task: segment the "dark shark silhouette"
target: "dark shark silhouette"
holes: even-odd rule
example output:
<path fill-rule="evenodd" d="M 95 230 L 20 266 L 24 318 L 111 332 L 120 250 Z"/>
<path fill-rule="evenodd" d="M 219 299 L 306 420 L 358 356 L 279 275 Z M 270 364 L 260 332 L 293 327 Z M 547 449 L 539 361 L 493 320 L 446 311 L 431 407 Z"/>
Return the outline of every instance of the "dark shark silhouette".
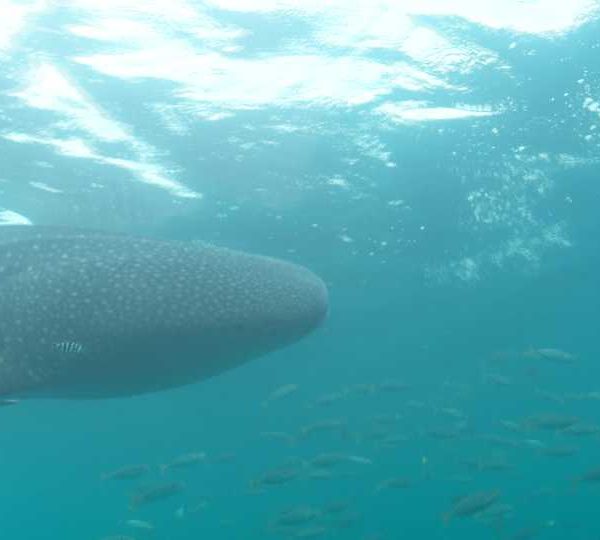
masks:
<path fill-rule="evenodd" d="M 71 398 L 79 399 L 124 396 L 162 390 L 208 378 L 260 355 L 294 342 L 320 325 L 328 310 L 327 290 L 323 282 L 309 270 L 280 260 L 202 244 L 161 240 L 75 229 L 29 226 L 0 226 L 0 396 Z"/>

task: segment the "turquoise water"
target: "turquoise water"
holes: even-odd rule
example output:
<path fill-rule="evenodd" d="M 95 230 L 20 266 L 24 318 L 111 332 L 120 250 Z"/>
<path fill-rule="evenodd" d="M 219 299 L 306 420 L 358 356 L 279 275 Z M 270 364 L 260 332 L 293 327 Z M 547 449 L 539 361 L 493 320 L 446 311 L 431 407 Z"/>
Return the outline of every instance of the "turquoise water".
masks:
<path fill-rule="evenodd" d="M 322 328 L 299 343 L 192 386 L 139 397 L 92 401 L 29 400 L 0 410 L 1 539 L 101 540 L 121 535 L 136 539 L 181 540 L 197 538 L 466 539 L 595 539 L 600 533 L 595 513 L 599 485 L 577 479 L 600 466 L 596 426 L 600 426 L 598 249 L 600 144 L 600 3 L 594 1 L 399 2 L 247 0 L 144 2 L 129 0 L 52 2 L 8 0 L 0 3 L 6 27 L 1 39 L 0 222 L 77 226 L 186 241 L 199 240 L 297 262 L 318 273 L 329 285 L 330 314 Z M 443 521 L 459 497 L 498 490 L 498 500 L 489 507 L 508 514 L 487 520 L 476 514 Z M 183 481 L 182 493 L 130 510 L 130 498 L 140 487 Z M 563 427 L 540 427 L 540 415 L 569 415 L 592 433 L 576 435 Z M 151 470 L 136 480 L 102 480 L 103 474 L 137 463 Z M 193 451 L 207 454 L 199 464 L 162 473 L 159 467 Z M 289 482 L 256 489 L 263 475 L 284 466 L 295 473 Z M 313 457 L 334 452 L 343 458 L 318 479 Z M 290 508 L 304 516 L 283 531 L 275 523 Z M 337 429 L 302 436 L 319 422 L 339 422 Z M 549 449 L 572 448 L 572 456 L 550 457 Z M 283 398 L 269 397 L 286 385 L 295 385 Z M 395 488 L 382 482 L 405 478 L 409 485 Z"/>

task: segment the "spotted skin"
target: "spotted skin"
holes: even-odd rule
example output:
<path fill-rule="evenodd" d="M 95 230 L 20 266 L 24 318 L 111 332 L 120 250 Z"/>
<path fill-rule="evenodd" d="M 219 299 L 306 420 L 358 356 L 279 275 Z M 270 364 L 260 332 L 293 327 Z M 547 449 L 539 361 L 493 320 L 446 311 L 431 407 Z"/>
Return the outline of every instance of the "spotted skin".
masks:
<path fill-rule="evenodd" d="M 167 241 L 90 231 L 11 225 L 0 230 L 0 395 L 85 399 L 124 396 L 157 391 L 190 383 L 213 376 L 258 356 L 296 341 L 320 325 L 328 310 L 327 292 L 322 280 L 305 268 L 275 259 L 207 245 Z"/>

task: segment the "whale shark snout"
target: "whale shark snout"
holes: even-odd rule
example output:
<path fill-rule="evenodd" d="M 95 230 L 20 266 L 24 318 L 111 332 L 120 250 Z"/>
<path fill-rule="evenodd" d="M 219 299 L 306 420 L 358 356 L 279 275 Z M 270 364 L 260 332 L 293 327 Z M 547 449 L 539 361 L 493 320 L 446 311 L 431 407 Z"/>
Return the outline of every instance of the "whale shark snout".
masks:
<path fill-rule="evenodd" d="M 263 289 L 261 301 L 262 315 L 258 320 L 264 320 L 264 329 L 269 330 L 275 339 L 280 338 L 282 343 L 295 341 L 320 326 L 325 319 L 328 311 L 328 295 L 326 286 L 320 278 L 308 269 L 289 263 L 268 259 L 268 264 L 277 264 L 278 279 L 270 279 Z"/>

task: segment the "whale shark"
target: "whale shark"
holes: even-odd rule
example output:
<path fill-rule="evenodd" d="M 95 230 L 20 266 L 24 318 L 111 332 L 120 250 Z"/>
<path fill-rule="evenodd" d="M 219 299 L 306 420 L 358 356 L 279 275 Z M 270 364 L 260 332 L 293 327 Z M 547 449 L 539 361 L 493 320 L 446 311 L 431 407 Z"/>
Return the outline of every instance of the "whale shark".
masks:
<path fill-rule="evenodd" d="M 320 277 L 299 265 L 268 257 L 196 242 L 166 240 L 76 228 L 14 225 L 0 228 L 0 397 L 7 398 L 97 399 L 137 395 L 169 389 L 212 377 L 257 357 L 296 342 L 320 326 L 328 312 L 328 291 Z"/>

